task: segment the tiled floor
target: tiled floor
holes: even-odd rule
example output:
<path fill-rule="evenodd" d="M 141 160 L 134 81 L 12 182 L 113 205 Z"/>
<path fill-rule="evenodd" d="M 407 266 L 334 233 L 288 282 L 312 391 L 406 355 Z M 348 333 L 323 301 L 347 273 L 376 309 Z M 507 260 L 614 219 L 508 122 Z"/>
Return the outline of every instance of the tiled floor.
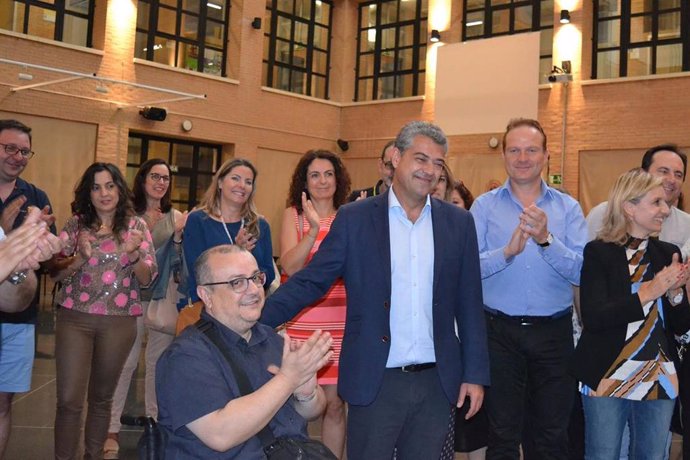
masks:
<path fill-rule="evenodd" d="M 4 460 L 40 460 L 53 458 L 53 432 L 56 398 L 54 348 L 54 327 L 53 316 L 50 311 L 44 311 L 39 314 L 39 322 L 37 326 L 37 350 L 34 365 L 31 390 L 26 393 L 16 394 L 13 401 L 12 413 L 12 431 Z M 136 415 L 143 415 L 143 384 L 143 373 L 138 370 L 132 383 L 125 408 L 125 413 Z M 120 437 L 121 448 L 120 458 L 124 460 L 137 460 L 136 444 L 143 431 L 134 427 L 123 427 Z"/>
<path fill-rule="evenodd" d="M 4 460 L 47 460 L 53 458 L 53 431 L 56 397 L 54 349 L 54 324 L 53 315 L 49 308 L 39 313 L 39 322 L 37 326 L 37 350 L 33 373 L 32 387 L 29 392 L 15 395 L 13 403 L 13 425 L 9 443 Z M 144 411 L 143 399 L 144 391 L 142 364 L 138 369 L 132 382 L 125 407 L 125 414 L 143 415 Z M 143 431 L 139 428 L 123 426 L 120 436 L 120 460 L 137 460 L 136 444 Z M 679 459 L 682 439 L 674 434 L 671 452 L 671 459 Z M 310 434 L 318 438 L 320 431 L 318 424 L 310 424 Z M 458 453 L 456 459 L 462 459 L 467 457 Z"/>

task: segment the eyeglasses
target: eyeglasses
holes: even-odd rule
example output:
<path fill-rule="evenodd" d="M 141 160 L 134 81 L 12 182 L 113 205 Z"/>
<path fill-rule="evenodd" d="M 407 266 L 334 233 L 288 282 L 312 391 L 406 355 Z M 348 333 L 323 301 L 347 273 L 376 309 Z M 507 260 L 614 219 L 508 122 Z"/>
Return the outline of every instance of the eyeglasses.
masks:
<path fill-rule="evenodd" d="M 29 159 L 33 157 L 35 153 L 29 149 L 20 149 L 17 145 L 11 144 L 4 144 L 0 143 L 4 148 L 5 152 L 9 155 L 15 155 L 19 152 L 23 158 Z"/>
<path fill-rule="evenodd" d="M 157 173 L 150 173 L 149 176 L 154 182 L 158 182 L 161 181 L 165 183 L 169 183 L 170 181 L 170 176 L 166 175 L 161 175 Z"/>
<path fill-rule="evenodd" d="M 266 274 L 260 271 L 255 273 L 249 277 L 242 277 L 234 278 L 228 281 L 215 282 L 202 284 L 199 286 L 229 285 L 233 292 L 239 294 L 244 293 L 248 289 L 249 281 L 252 281 L 257 287 L 262 288 L 266 280 Z"/>

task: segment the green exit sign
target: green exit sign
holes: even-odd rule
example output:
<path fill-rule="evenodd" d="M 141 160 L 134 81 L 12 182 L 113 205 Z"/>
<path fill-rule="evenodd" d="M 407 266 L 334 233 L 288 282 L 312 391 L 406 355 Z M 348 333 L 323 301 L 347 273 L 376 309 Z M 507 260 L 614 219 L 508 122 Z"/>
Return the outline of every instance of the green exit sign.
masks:
<path fill-rule="evenodd" d="M 551 174 L 553 175 L 549 175 L 549 182 L 552 184 L 557 185 L 561 185 L 562 183 L 562 175 L 560 174 Z"/>

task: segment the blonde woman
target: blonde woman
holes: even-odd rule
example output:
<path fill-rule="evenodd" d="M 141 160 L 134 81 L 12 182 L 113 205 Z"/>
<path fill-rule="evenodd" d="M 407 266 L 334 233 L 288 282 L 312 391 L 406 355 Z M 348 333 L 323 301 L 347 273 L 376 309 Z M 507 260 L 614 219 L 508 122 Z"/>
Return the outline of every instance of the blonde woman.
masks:
<path fill-rule="evenodd" d="M 596 238 L 585 246 L 580 289 L 583 332 L 576 349 L 572 369 L 580 382 L 585 418 L 585 458 L 590 459 L 619 459 L 622 432 L 627 422 L 630 427 L 630 458 L 663 458 L 673 409 L 678 392 L 678 380 L 674 362 L 677 358 L 674 342 L 674 333 L 681 334 L 690 328 L 690 307 L 684 285 L 688 278 L 688 267 L 682 263 L 679 248 L 656 238 L 669 211 L 661 180 L 640 169 L 635 169 L 620 176 L 610 193 L 603 226 Z"/>
<path fill-rule="evenodd" d="M 198 301 L 194 265 L 195 261 L 206 249 L 223 244 L 237 244 L 252 252 L 258 263 L 259 270 L 267 274 L 264 287 L 269 287 L 275 278 L 270 227 L 266 220 L 259 216 L 253 201 L 256 189 L 257 169 L 246 159 L 232 159 L 225 162 L 216 173 L 197 210 L 190 213 L 185 226 L 183 237 L 183 251 L 189 276 L 187 280 L 188 294 L 193 303 Z"/>

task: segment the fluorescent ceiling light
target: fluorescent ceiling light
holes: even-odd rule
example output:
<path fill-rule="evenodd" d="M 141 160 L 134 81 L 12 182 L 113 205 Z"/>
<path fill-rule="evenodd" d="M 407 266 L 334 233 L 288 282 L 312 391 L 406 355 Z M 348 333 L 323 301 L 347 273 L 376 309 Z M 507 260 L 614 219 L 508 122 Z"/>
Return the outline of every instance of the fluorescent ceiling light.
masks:
<path fill-rule="evenodd" d="M 481 25 L 483 24 L 483 21 L 481 20 L 477 20 L 475 21 L 471 21 L 466 23 L 466 27 L 471 27 Z"/>
<path fill-rule="evenodd" d="M 208 7 L 220 10 L 222 10 L 222 6 L 219 5 L 214 3 L 208 2 L 207 5 Z"/>

